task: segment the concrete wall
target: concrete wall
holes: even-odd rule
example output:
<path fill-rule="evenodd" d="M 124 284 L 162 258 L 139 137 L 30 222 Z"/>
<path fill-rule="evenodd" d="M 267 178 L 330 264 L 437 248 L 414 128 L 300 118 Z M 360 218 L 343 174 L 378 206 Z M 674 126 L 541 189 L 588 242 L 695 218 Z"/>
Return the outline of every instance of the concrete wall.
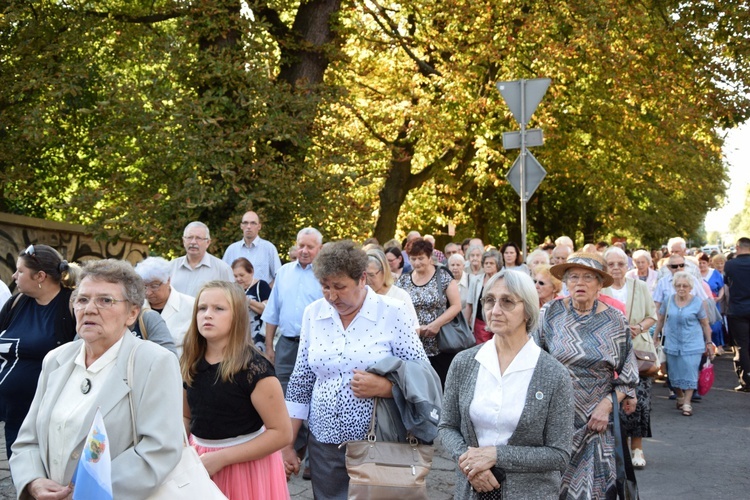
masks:
<path fill-rule="evenodd" d="M 0 277 L 13 291 L 16 287 L 11 275 L 15 272 L 17 256 L 31 244 L 44 244 L 57 249 L 67 261 L 81 263 L 91 259 L 112 258 L 125 259 L 134 264 L 148 257 L 148 245 L 121 238 L 115 243 L 108 241 L 96 241 L 85 226 L 56 222 L 4 213 L 0 213 Z"/>

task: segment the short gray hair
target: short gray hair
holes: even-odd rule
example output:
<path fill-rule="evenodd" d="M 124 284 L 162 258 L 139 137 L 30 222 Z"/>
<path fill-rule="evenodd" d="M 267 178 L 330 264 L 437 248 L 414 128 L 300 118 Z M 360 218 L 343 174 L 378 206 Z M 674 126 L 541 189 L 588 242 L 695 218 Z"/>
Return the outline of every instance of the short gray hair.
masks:
<path fill-rule="evenodd" d="M 183 231 L 183 237 L 187 232 L 188 230 L 192 228 L 197 227 L 204 229 L 206 234 L 206 238 L 210 239 L 210 233 L 209 229 L 207 225 L 199 221 L 193 221 L 188 224 L 185 227 Z"/>
<path fill-rule="evenodd" d="M 523 303 L 525 316 L 527 320 L 526 327 L 527 332 L 531 332 L 536 329 L 539 319 L 539 297 L 534 283 L 531 277 L 525 272 L 508 269 L 504 269 L 491 277 L 485 285 L 482 297 L 483 299 L 494 285 L 498 281 L 502 279 L 510 294 L 520 299 Z"/>
<path fill-rule="evenodd" d="M 503 267 L 502 263 L 501 254 L 495 249 L 490 249 L 483 253 L 481 261 L 482 265 L 483 266 L 487 259 L 494 259 L 497 267 L 498 271 Z"/>
<path fill-rule="evenodd" d="M 171 263 L 162 257 L 149 257 L 138 263 L 135 268 L 136 273 L 142 278 L 144 282 L 148 282 L 157 280 L 163 283 L 169 280 L 171 273 Z"/>
<path fill-rule="evenodd" d="M 651 262 L 652 264 L 652 258 L 649 252 L 645 250 L 641 249 L 634 251 L 632 257 L 635 260 L 643 257 L 646 258 L 650 265 Z"/>
<path fill-rule="evenodd" d="M 305 227 L 299 231 L 296 238 L 297 243 L 304 236 L 309 235 L 313 235 L 317 241 L 318 245 L 322 245 L 323 239 L 322 234 L 317 229 L 310 227 Z"/>
<path fill-rule="evenodd" d="M 88 261 L 82 268 L 80 282 L 87 278 L 96 281 L 103 281 L 108 283 L 119 284 L 123 287 L 124 296 L 126 301 L 135 306 L 141 307 L 145 300 L 145 289 L 143 281 L 140 276 L 136 273 L 132 265 L 128 261 L 113 259 Z"/>
<path fill-rule="evenodd" d="M 480 251 L 480 255 L 484 253 L 484 249 L 482 246 L 478 245 L 471 245 L 466 253 L 465 257 L 467 261 L 469 256 L 473 251 L 478 250 Z"/>
<path fill-rule="evenodd" d="M 540 249 L 536 249 L 527 255 L 527 258 L 526 263 L 529 264 L 537 257 L 540 256 L 544 259 L 546 264 L 550 263 L 549 253 L 545 251 Z"/>
<path fill-rule="evenodd" d="M 448 261 L 449 265 L 452 261 L 460 261 L 461 265 L 465 263 L 465 259 L 464 258 L 461 254 L 457 253 L 454 253 L 456 254 L 452 254 L 448 259 Z"/>
<path fill-rule="evenodd" d="M 356 244 L 350 240 L 342 240 L 344 241 L 331 242 L 324 244 L 317 256 L 313 265 L 314 276 L 320 281 L 332 276 L 345 275 L 357 281 L 361 279 L 366 271 L 368 263 L 368 255 Z"/>
<path fill-rule="evenodd" d="M 627 265 L 628 261 L 628 257 L 626 253 L 620 248 L 615 246 L 611 246 L 605 252 L 603 256 L 605 260 L 611 255 L 619 257 L 624 260 Z"/>
<path fill-rule="evenodd" d="M 684 250 L 688 247 L 686 247 L 686 242 L 683 238 L 679 237 L 675 237 L 668 240 L 668 242 L 667 247 L 670 252 L 672 251 L 672 246 L 676 245 L 674 244 L 679 244 L 683 251 Z"/>
<path fill-rule="evenodd" d="M 679 280 L 686 281 L 689 283 L 691 287 L 694 287 L 695 285 L 693 277 L 689 272 L 685 271 L 677 271 L 673 276 L 673 287 Z"/>
<path fill-rule="evenodd" d="M 575 249 L 575 247 L 573 242 L 571 238 L 563 235 L 563 236 L 558 237 L 554 242 L 556 246 L 564 246 L 568 247 L 571 251 L 572 253 Z"/>

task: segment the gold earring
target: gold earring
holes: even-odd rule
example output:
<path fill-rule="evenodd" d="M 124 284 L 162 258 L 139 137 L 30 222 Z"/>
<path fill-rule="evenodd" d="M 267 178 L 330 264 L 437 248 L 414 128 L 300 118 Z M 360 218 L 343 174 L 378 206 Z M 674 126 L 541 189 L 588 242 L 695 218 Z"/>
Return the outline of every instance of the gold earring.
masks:
<path fill-rule="evenodd" d="M 38 284 L 39 289 L 43 288 L 42 287 L 42 285 L 40 281 Z"/>

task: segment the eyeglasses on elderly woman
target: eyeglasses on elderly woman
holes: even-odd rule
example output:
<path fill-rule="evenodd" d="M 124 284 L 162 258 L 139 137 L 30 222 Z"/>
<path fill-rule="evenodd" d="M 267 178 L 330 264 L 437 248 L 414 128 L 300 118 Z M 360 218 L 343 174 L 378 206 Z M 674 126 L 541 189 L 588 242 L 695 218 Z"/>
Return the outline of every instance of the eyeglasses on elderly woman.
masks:
<path fill-rule="evenodd" d="M 79 296 L 74 299 L 73 304 L 74 309 L 79 310 L 85 309 L 90 303 L 93 303 L 97 309 L 107 309 L 112 307 L 119 302 L 128 302 L 124 299 L 117 299 L 107 296 L 99 296 L 92 298 L 84 296 Z"/>
<path fill-rule="evenodd" d="M 505 297 L 496 298 L 492 296 L 488 296 L 480 299 L 483 308 L 487 310 L 493 309 L 496 304 L 498 304 L 502 310 L 509 312 L 514 310 L 517 304 L 522 301 L 515 301 L 509 298 Z"/>
<path fill-rule="evenodd" d="M 569 283 L 577 283 L 581 281 L 588 284 L 594 282 L 597 278 L 596 274 L 586 273 L 581 275 L 575 274 L 569 274 L 565 276 L 565 280 Z"/>

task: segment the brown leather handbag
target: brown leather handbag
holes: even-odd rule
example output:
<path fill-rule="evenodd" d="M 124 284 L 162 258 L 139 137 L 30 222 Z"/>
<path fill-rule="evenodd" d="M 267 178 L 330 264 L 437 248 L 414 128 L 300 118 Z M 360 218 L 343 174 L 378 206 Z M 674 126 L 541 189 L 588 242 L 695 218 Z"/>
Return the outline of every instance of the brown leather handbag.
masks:
<path fill-rule="evenodd" d="M 375 398 L 369 431 L 366 440 L 346 442 L 346 449 L 346 467 L 350 478 L 348 496 L 349 500 L 408 500 L 412 499 L 427 500 L 426 479 L 432 464 L 434 449 L 431 445 L 420 444 L 413 436 L 409 435 L 408 442 L 377 442 L 375 431 L 375 416 L 379 398 Z"/>

